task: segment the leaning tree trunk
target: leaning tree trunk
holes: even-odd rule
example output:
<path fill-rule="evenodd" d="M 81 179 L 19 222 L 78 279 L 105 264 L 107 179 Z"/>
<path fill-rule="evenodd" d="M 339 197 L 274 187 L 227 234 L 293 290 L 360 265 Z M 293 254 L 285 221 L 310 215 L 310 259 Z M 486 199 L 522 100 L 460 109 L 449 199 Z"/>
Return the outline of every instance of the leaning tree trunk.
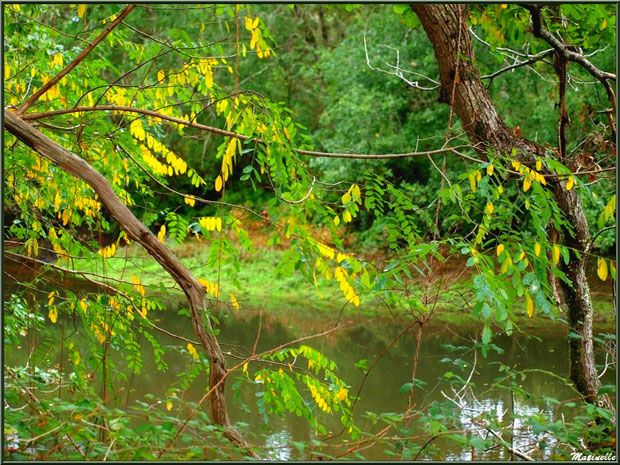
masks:
<path fill-rule="evenodd" d="M 486 148 L 508 153 L 516 147 L 520 161 L 534 165 L 534 155 L 544 155 L 544 148 L 530 140 L 514 135 L 500 117 L 481 79 L 475 60 L 472 43 L 466 24 L 465 9 L 464 5 L 443 5 L 411 4 L 412 8 L 419 18 L 433 48 L 439 68 L 441 86 L 439 100 L 450 105 L 460 120 L 465 131 L 482 156 Z M 585 272 L 584 250 L 589 242 L 589 230 L 582 204 L 574 190 L 568 191 L 556 180 L 548 183 L 560 208 L 566 215 L 572 231 L 565 229 L 561 231 L 563 244 L 581 254 L 579 258 L 572 252 L 568 265 L 561 265 L 565 274 L 572 283 L 572 287 L 562 281 L 561 285 L 568 310 L 569 330 L 579 335 L 579 338 L 571 338 L 569 355 L 570 375 L 580 393 L 591 402 L 596 399 L 601 385 L 596 372 L 593 342 L 593 308 Z"/>
<path fill-rule="evenodd" d="M 5 129 L 42 156 L 51 161 L 64 171 L 82 180 L 92 187 L 105 207 L 125 231 L 129 237 L 144 247 L 160 264 L 180 286 L 187 298 L 196 335 L 210 358 L 210 387 L 212 391 L 210 397 L 212 418 L 213 422 L 224 427 L 226 436 L 237 445 L 247 446 L 240 435 L 231 428 L 225 396 L 225 380 L 226 372 L 225 361 L 217 340 L 207 319 L 206 328 L 203 319 L 203 313 L 206 308 L 205 292 L 202 286 L 185 265 L 139 221 L 115 193 L 107 179 L 84 160 L 53 141 L 12 112 L 4 110 Z"/>

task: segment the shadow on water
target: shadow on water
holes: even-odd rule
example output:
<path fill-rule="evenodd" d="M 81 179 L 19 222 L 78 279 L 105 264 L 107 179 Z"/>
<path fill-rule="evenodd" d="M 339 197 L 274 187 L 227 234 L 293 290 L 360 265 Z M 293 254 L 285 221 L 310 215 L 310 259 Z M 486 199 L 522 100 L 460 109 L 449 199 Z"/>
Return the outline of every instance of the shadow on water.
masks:
<path fill-rule="evenodd" d="M 475 397 L 465 397 L 462 411 L 468 414 L 462 418 L 465 431 L 476 427 L 468 419 L 482 413 L 491 413 L 501 421 L 512 411 L 516 414 L 513 443 L 515 447 L 528 445 L 533 438 L 530 430 L 523 425 L 519 415 L 552 415 L 555 405 L 548 401 L 541 401 L 546 395 L 562 401 L 576 397 L 572 386 L 549 373 L 568 379 L 567 329 L 558 323 L 526 333 L 496 336 L 493 341 L 503 352 L 490 351 L 486 358 L 477 355 L 475 373 L 472 378 Z M 406 322 L 378 318 L 371 321 L 346 320 L 348 328 L 305 342 L 337 363 L 337 375 L 349 385 L 351 394 L 359 394 L 360 398 L 355 408 L 355 421 L 362 430 L 377 431 L 380 425 L 374 425 L 364 412 L 404 412 L 407 408 L 408 396 L 399 392 L 404 384 L 411 381 L 412 361 L 416 348 L 415 331 L 411 330 L 398 339 L 386 353 L 386 349 L 406 326 Z M 219 338 L 225 352 L 247 354 L 256 342 L 257 353 L 303 336 L 331 328 L 337 317 L 315 319 L 306 312 L 299 314 L 289 302 L 289 308 L 278 315 L 257 313 L 243 310 L 233 313 L 225 312 L 220 315 Z M 416 407 L 428 406 L 435 401 L 445 402 L 453 393 L 445 382 L 446 372 L 450 371 L 466 379 L 471 371 L 473 360 L 472 353 L 461 355 L 450 350 L 447 345 L 470 346 L 480 329 L 473 326 L 440 325 L 430 323 L 424 327 L 416 378 L 426 383 L 413 391 Z M 266 426 L 255 407 L 257 385 L 244 382 L 235 400 L 231 387 L 241 375 L 233 374 L 228 381 L 231 419 L 253 443 L 265 447 L 273 460 L 285 460 L 303 458 L 292 444 L 296 441 L 310 442 L 316 436 L 305 420 L 292 414 L 282 417 L 272 416 Z M 132 383 L 130 401 L 143 399 L 146 394 L 163 397 L 170 386 L 187 367 L 187 359 L 180 360 L 177 352 L 166 354 L 166 360 L 169 367 L 165 373 L 157 370 L 152 350 L 146 344 L 143 351 L 143 370 Z M 176 313 L 184 304 L 181 298 L 168 302 L 167 311 L 153 315 L 157 324 L 171 332 L 191 338 L 194 334 L 189 319 Z M 516 370 L 530 370 L 526 378 L 519 381 L 520 387 L 540 400 L 534 401 L 519 396 L 513 397 L 508 390 L 489 389 L 499 375 L 500 363 Z M 434 458 L 467 460 L 474 459 L 510 460 L 510 452 L 503 448 L 495 448 L 487 452 L 463 451 L 457 444 L 438 441 L 442 455 Z M 184 395 L 185 399 L 195 401 L 203 397 L 207 380 L 203 373 L 194 381 Z M 26 349 L 18 346 L 5 353 L 5 363 L 10 366 L 25 363 Z M 339 415 L 327 416 L 320 412 L 321 420 L 330 433 L 338 433 L 340 429 Z M 386 460 L 383 445 L 363 451 L 366 458 Z M 384 352 L 367 377 L 355 364 L 366 359 L 368 367 Z M 154 333 L 161 345 L 180 345 L 180 341 L 159 333 Z M 60 325 L 50 325 L 50 339 L 57 341 L 60 336 Z M 85 341 L 78 328 L 71 338 L 77 346 Z M 614 383 L 615 371 L 611 370 L 604 376 L 607 383 Z M 59 352 L 51 355 L 56 364 L 60 362 Z M 127 394 L 122 386 L 117 393 L 124 399 Z M 125 362 L 119 357 L 115 362 L 121 367 Z M 230 359 L 229 366 L 238 363 L 239 359 Z M 45 293 L 41 292 L 39 298 L 45 299 Z"/>

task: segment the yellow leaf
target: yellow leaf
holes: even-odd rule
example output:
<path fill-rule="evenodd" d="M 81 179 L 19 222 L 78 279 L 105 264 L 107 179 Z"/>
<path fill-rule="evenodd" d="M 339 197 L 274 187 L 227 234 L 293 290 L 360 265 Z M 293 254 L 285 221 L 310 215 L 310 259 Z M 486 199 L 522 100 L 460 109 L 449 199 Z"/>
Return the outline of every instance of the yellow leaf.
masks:
<path fill-rule="evenodd" d="M 493 213 L 494 209 L 493 203 L 492 202 L 488 202 L 486 207 L 486 211 L 489 215 Z"/>
<path fill-rule="evenodd" d="M 493 164 L 489 164 L 486 169 L 487 173 L 488 176 L 492 176 L 494 171 L 494 166 Z"/>
<path fill-rule="evenodd" d="M 68 208 L 66 209 L 64 209 L 62 213 L 62 219 L 63 225 L 67 225 L 71 217 L 71 213 Z"/>
<path fill-rule="evenodd" d="M 213 87 L 213 74 L 210 66 L 209 66 L 204 74 L 205 79 L 205 83 L 208 89 Z"/>
<path fill-rule="evenodd" d="M 526 291 L 525 295 L 526 299 L 526 310 L 528 317 L 532 318 L 533 314 L 534 305 L 533 301 L 530 296 Z"/>
<path fill-rule="evenodd" d="M 78 421 L 83 418 L 83 415 L 81 414 L 77 414 L 74 416 L 74 420 Z"/>
<path fill-rule="evenodd" d="M 535 245 L 534 249 L 536 257 L 537 256 L 539 256 L 541 252 L 541 247 L 540 243 L 536 242 Z"/>
<path fill-rule="evenodd" d="M 523 191 L 526 192 L 528 191 L 531 185 L 531 179 L 528 175 L 524 180 L 523 185 Z"/>
<path fill-rule="evenodd" d="M 342 204 L 345 205 L 351 201 L 350 189 L 348 192 L 343 195 L 341 201 L 342 199 Z"/>
<path fill-rule="evenodd" d="M 250 31 L 253 29 L 252 20 L 251 18 L 247 17 L 245 17 L 245 28 Z"/>
<path fill-rule="evenodd" d="M 602 24 L 601 26 L 601 30 L 603 30 L 607 27 L 607 23 L 606 19 L 604 19 Z"/>
<path fill-rule="evenodd" d="M 218 231 L 221 231 L 222 229 L 222 221 L 220 217 L 218 217 L 214 219 L 215 223 L 215 226 Z"/>
<path fill-rule="evenodd" d="M 78 7 L 78 17 L 81 18 L 83 17 L 86 11 L 87 5 L 85 4 L 80 4 Z"/>
<path fill-rule="evenodd" d="M 333 221 L 336 226 L 338 226 L 340 224 L 340 220 L 339 216 L 335 216 Z"/>
<path fill-rule="evenodd" d="M 215 182 L 215 189 L 217 192 L 221 191 L 223 182 L 221 176 L 218 176 Z"/>
<path fill-rule="evenodd" d="M 545 185 L 546 185 L 546 181 L 544 175 L 540 174 L 537 174 L 537 181 L 542 184 Z"/>
<path fill-rule="evenodd" d="M 57 321 L 57 311 L 56 307 L 51 307 L 48 315 L 50 320 L 52 323 L 56 323 Z"/>
<path fill-rule="evenodd" d="M 482 177 L 480 172 L 478 169 L 475 174 L 476 174 L 476 181 L 479 182 L 480 182 Z"/>
<path fill-rule="evenodd" d="M 159 70 L 157 76 L 158 81 L 163 81 L 165 77 L 165 74 L 163 70 Z"/>
<path fill-rule="evenodd" d="M 172 402 L 168 401 L 166 403 L 166 407 L 169 412 L 172 408 Z"/>
<path fill-rule="evenodd" d="M 540 159 L 539 158 L 536 162 L 536 170 L 539 171 L 542 169 L 542 160 Z"/>
<path fill-rule="evenodd" d="M 343 218 L 346 224 L 346 222 L 350 222 L 352 221 L 352 217 L 350 212 L 349 211 L 345 211 L 343 215 Z"/>
<path fill-rule="evenodd" d="M 503 262 L 500 270 L 502 274 L 503 273 L 506 273 L 508 269 L 509 266 L 512 265 L 512 261 L 510 257 L 508 256 Z"/>
<path fill-rule="evenodd" d="M 193 207 L 195 204 L 195 198 L 192 196 L 185 196 L 184 199 L 185 203 Z"/>
<path fill-rule="evenodd" d="M 157 236 L 160 242 L 164 243 L 164 239 L 166 232 L 166 226 L 164 225 L 162 225 L 159 232 Z"/>
<path fill-rule="evenodd" d="M 476 189 L 476 177 L 475 173 L 471 173 L 468 177 L 469 179 L 470 187 L 473 193 Z"/>
<path fill-rule="evenodd" d="M 571 175 L 566 183 L 566 190 L 569 191 L 573 188 L 574 183 L 574 179 Z"/>
<path fill-rule="evenodd" d="M 599 277 L 602 281 L 606 281 L 608 274 L 608 269 L 607 264 L 605 259 L 599 258 L 598 260 L 598 264 L 597 273 Z"/>
<path fill-rule="evenodd" d="M 552 253 L 552 257 L 553 263 L 557 265 L 559 261 L 560 257 L 560 249 L 558 245 L 554 243 Z"/>
<path fill-rule="evenodd" d="M 197 352 L 193 344 L 189 343 L 188 342 L 187 347 L 188 351 L 192 356 L 194 359 L 198 359 L 199 357 Z"/>
<path fill-rule="evenodd" d="M 240 308 L 238 301 L 235 296 L 232 293 L 230 294 L 231 302 L 233 306 L 236 310 L 239 310 Z"/>
<path fill-rule="evenodd" d="M 497 247 L 496 251 L 498 258 L 504 250 L 504 246 L 503 244 L 499 244 Z"/>
<path fill-rule="evenodd" d="M 139 140 L 141 141 L 145 141 L 146 134 L 144 129 L 139 119 L 135 119 L 130 125 L 130 133 Z"/>
<path fill-rule="evenodd" d="M 141 296 L 145 297 L 145 292 L 144 288 L 141 284 L 139 278 L 136 276 L 131 276 L 130 280 L 134 285 L 134 286 Z"/>
<path fill-rule="evenodd" d="M 243 372 L 246 373 L 247 371 L 248 366 L 248 362 L 246 362 L 245 364 L 244 362 L 243 368 Z"/>

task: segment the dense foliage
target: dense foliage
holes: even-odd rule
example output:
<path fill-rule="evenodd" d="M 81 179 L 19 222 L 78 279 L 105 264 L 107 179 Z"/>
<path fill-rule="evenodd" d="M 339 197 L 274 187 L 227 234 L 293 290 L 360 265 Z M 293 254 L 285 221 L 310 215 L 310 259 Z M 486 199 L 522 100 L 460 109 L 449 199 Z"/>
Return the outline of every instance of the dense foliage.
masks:
<path fill-rule="evenodd" d="M 122 5 L 4 4 L 4 101 L 7 108 L 66 149 L 84 159 L 110 182 L 116 195 L 170 249 L 200 247 L 199 263 L 192 269 L 209 298 L 202 317 L 217 336 L 222 312 L 241 312 L 252 297 L 244 273 L 248 257 L 266 248 L 281 251 L 269 273 L 281 279 L 304 280 L 304 291 L 337 300 L 353 314 L 366 305 L 380 306 L 410 329 L 417 328 L 418 351 L 424 325 L 443 312 L 466 311 L 480 325 L 476 339 L 447 349 L 452 367 L 439 382 L 456 395 L 424 407 L 413 400 L 425 388 L 414 372 L 399 394 L 410 397 L 406 409 L 397 413 L 355 411 L 358 395 L 334 361 L 313 346 L 311 334 L 259 353 L 249 340 L 244 352 L 229 353 L 229 383 L 237 401 L 244 387 L 257 390 L 253 405 L 239 404 L 268 424 L 278 415 L 305 418 L 314 437 L 294 444 L 300 458 L 363 456 L 365 443 L 379 444 L 386 457 L 440 457 L 439 437 L 476 451 L 512 446 L 500 434 L 510 421 L 464 413 L 462 401 L 470 392 L 476 362 L 466 364 L 462 358 L 502 351 L 493 335 L 524 332 L 533 317 L 565 320 L 554 283 L 569 280 L 559 266 L 583 255 L 596 265 L 596 279 L 615 289 L 615 122 L 604 87 L 574 62 L 568 66 L 566 160 L 558 158 L 558 78 L 551 53 L 533 60 L 549 47 L 530 33 L 530 12 L 517 5 L 474 5 L 466 12 L 481 76 L 510 130 L 537 142 L 548 150 L 529 165 L 519 162 L 516 151 L 475 150 L 449 105 L 438 105 L 438 65 L 431 45 L 414 12 L 406 5 L 139 5 L 117 25 Z M 5 294 L 5 350 L 17 357 L 19 343 L 28 349 L 21 362 L 5 366 L 5 459 L 194 459 L 238 457 L 246 449 L 226 439 L 226 428 L 209 420 L 202 400 L 184 397 L 191 383 L 203 383 L 212 363 L 193 336 L 158 327 L 176 284 L 159 276 L 154 278 L 134 263 L 137 246 L 105 208 L 93 188 L 4 131 L 4 261 L 60 273 L 55 285 L 46 274 L 14 278 L 22 285 Z M 519 384 L 530 372 L 501 364 L 493 388 L 558 405 L 552 418 L 524 415 L 523 426 L 538 434 L 536 458 L 569 458 L 571 451 L 608 450 L 614 415 L 599 405 L 553 399 L 553 394 L 528 393 Z M 613 5 L 546 5 L 549 30 L 582 50 L 599 69 L 615 70 L 615 11 Z M 579 194 L 594 239 L 585 254 L 564 245 L 549 231 L 573 228 L 548 185 L 550 179 Z M 145 368 L 145 345 L 160 376 L 166 376 L 171 355 L 183 367 L 163 397 L 129 400 L 132 379 Z M 26 103 L 108 27 L 110 32 L 78 65 L 32 103 Z M 466 290 L 457 297 L 435 269 L 452 262 L 465 273 Z M 595 342 L 606 367 L 614 337 L 602 335 Z M 372 363 L 363 358 L 355 365 L 365 376 L 372 376 Z M 192 313 L 182 306 L 177 315 L 190 321 Z M 599 394 L 614 394 L 615 386 L 603 385 Z M 405 154 L 410 156 L 373 158 L 367 155 Z M 467 434 L 472 425 L 489 434 Z M 67 282 L 80 277 L 80 290 Z M 161 343 L 163 332 L 175 342 Z"/>

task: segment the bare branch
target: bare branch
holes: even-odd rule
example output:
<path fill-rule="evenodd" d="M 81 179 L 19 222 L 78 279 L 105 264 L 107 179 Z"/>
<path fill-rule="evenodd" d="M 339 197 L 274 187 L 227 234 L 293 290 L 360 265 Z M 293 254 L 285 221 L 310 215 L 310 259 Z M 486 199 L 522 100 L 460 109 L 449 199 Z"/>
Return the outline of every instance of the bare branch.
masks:
<path fill-rule="evenodd" d="M 440 83 L 420 73 L 413 71 L 402 70 L 400 67 L 400 53 L 398 49 L 394 47 L 382 44 L 380 46 L 396 51 L 396 65 L 392 65 L 384 62 L 385 65 L 395 70 L 391 72 L 371 65 L 367 44 L 367 38 L 366 40 L 368 24 L 370 19 L 370 15 L 364 28 L 363 41 L 366 60 L 366 63 L 369 68 L 374 71 L 378 71 L 386 74 L 398 77 L 408 85 L 421 90 L 430 91 L 439 88 Z M 404 77 L 403 72 L 418 75 L 435 84 L 433 87 L 424 87 L 420 85 L 418 81 L 412 81 Z"/>
<path fill-rule="evenodd" d="M 487 86 L 490 86 L 494 78 L 504 73 L 518 68 L 524 66 L 530 65 L 545 58 L 553 53 L 553 49 L 549 49 L 535 55 L 531 55 L 528 59 L 520 62 L 515 63 L 499 70 L 491 74 L 482 76 L 481 79 L 489 79 L 489 82 Z"/>
<path fill-rule="evenodd" d="M 615 108 L 615 95 L 609 80 L 616 80 L 616 74 L 603 71 L 598 68 L 587 59 L 585 55 L 574 50 L 570 47 L 564 44 L 551 33 L 543 27 L 543 20 L 539 6 L 523 4 L 522 6 L 530 12 L 533 29 L 533 35 L 546 41 L 564 60 L 577 63 L 585 69 L 596 79 L 600 81 L 606 88 L 610 102 Z"/>

